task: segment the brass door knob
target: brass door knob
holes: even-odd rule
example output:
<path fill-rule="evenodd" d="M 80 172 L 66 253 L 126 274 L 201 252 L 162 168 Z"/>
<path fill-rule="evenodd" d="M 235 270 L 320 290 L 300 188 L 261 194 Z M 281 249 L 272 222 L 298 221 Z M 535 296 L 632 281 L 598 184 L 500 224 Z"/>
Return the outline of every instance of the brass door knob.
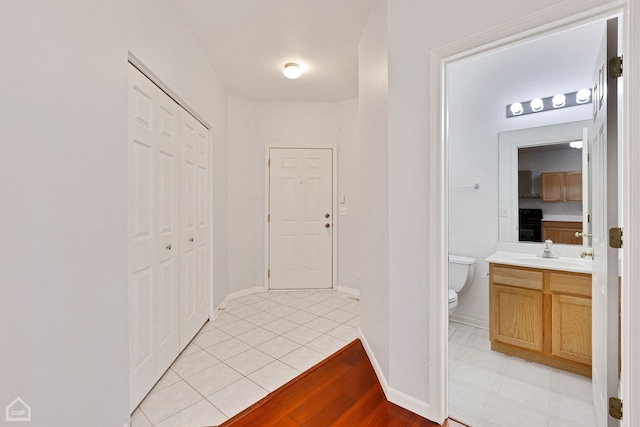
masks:
<path fill-rule="evenodd" d="M 590 250 L 582 250 L 580 254 L 580 256 L 581 258 L 590 257 L 593 259 L 594 255 L 593 249 L 588 249 Z"/>
<path fill-rule="evenodd" d="M 592 235 L 591 233 L 575 232 L 575 237 L 579 238 L 584 237 L 592 237 Z"/>
<path fill-rule="evenodd" d="M 325 228 L 330 228 L 330 224 L 328 223 L 326 223 L 325 226 Z"/>

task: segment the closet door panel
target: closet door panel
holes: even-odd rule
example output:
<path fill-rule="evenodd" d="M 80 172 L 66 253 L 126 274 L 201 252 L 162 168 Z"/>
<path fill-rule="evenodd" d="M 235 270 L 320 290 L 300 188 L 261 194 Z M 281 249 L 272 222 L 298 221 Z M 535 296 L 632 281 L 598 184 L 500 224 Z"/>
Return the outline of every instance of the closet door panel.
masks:
<path fill-rule="evenodd" d="M 179 278 L 179 211 L 178 207 L 179 175 L 179 138 L 178 131 L 179 106 L 134 67 L 130 66 L 129 75 L 129 172 L 129 264 L 130 365 L 131 409 L 135 408 L 177 356 L 179 351 L 178 302 Z"/>
<path fill-rule="evenodd" d="M 158 148 L 155 154 L 155 186 L 156 202 L 154 206 L 157 219 L 157 234 L 156 257 L 159 266 L 155 304 L 156 310 L 156 323 L 158 342 L 158 371 L 161 376 L 179 354 L 179 272 L 180 268 L 179 213 L 179 135 L 178 131 L 180 108 L 176 102 L 158 88 L 156 94 L 158 102 L 158 123 L 156 134 Z"/>
<path fill-rule="evenodd" d="M 188 344 L 202 326 L 208 317 L 208 276 L 208 211 L 207 207 L 208 195 L 208 130 L 189 114 L 183 111 L 181 125 L 181 184 L 180 188 L 181 202 L 181 242 L 182 246 L 180 323 L 181 335 L 180 344 L 182 349 Z"/>
<path fill-rule="evenodd" d="M 130 253 L 129 272 L 129 312 L 131 403 L 132 409 L 137 405 L 157 379 L 157 353 L 158 343 L 155 319 L 155 282 L 158 268 L 155 247 L 157 243 L 155 207 L 155 193 L 154 164 L 157 147 L 156 129 L 157 123 L 157 105 L 155 86 L 136 70 L 130 70 L 129 81 L 128 135 L 129 167 L 129 249 Z"/>

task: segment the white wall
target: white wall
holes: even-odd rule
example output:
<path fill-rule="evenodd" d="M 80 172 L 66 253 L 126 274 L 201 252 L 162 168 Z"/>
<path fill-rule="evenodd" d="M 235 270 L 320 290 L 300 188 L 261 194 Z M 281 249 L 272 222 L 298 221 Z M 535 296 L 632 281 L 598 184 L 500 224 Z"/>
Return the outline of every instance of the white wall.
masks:
<path fill-rule="evenodd" d="M 389 267 L 388 168 L 388 67 L 387 44 L 387 0 L 377 0 L 374 5 L 359 46 L 360 165 L 360 225 L 359 229 L 361 282 L 361 309 L 360 322 L 362 332 L 384 376 L 389 379 Z"/>
<path fill-rule="evenodd" d="M 171 0 L 56 1 L 48 2 L 26 0 L 5 2 L 0 17 L 0 48 L 6 61 L 0 69 L 1 95 L 0 196 L 2 231 L 1 267 L 0 334 L 3 338 L 0 368 L 0 409 L 20 395 L 32 408 L 32 426 L 82 425 L 120 427 L 128 419 L 128 409 L 127 146 L 127 51 L 134 53 L 213 127 L 214 156 L 223 154 L 226 94 Z M 214 242 L 214 254 L 223 256 L 226 242 Z M 219 158 L 214 161 L 214 168 L 225 160 Z M 216 196 L 213 201 L 224 204 L 224 199 Z"/>
<path fill-rule="evenodd" d="M 338 144 L 338 194 L 345 193 L 347 216 L 338 216 L 338 285 L 358 289 L 359 285 L 355 277 L 357 270 L 356 247 L 357 249 L 356 221 L 358 185 L 357 176 L 358 163 L 357 134 L 358 99 L 335 103 L 285 102 L 267 102 L 251 100 L 236 94 L 229 94 L 229 165 L 228 169 L 229 225 L 229 293 L 257 286 L 264 286 L 264 150 L 266 144 L 309 145 Z"/>
<path fill-rule="evenodd" d="M 388 229 L 388 247 L 380 238 L 380 251 L 375 255 L 363 248 L 362 257 L 372 255 L 376 261 L 386 256 L 384 248 L 388 248 L 388 262 L 380 262 L 377 267 L 367 263 L 373 273 L 383 270 L 370 284 L 363 280 L 362 301 L 362 316 L 363 332 L 367 340 L 375 343 L 374 357 L 389 363 L 389 385 L 403 395 L 405 400 L 426 416 L 440 413 L 428 405 L 438 397 L 429 395 L 429 349 L 436 343 L 430 343 L 429 325 L 427 319 L 429 286 L 445 286 L 441 283 L 427 283 L 427 273 L 430 265 L 437 266 L 443 254 L 430 254 L 427 250 L 429 220 L 438 213 L 439 206 L 428 206 L 428 187 L 434 177 L 429 169 L 428 147 L 430 142 L 430 73 L 429 54 L 431 50 L 473 35 L 555 4 L 554 0 L 529 1 L 513 0 L 506 8 L 502 0 L 441 2 L 427 2 L 416 0 L 382 1 L 377 3 L 360 45 L 360 78 L 366 78 L 371 74 L 379 74 L 382 66 L 378 61 L 367 60 L 388 54 L 388 91 L 375 85 L 360 84 L 361 145 L 370 144 L 368 136 L 385 140 L 366 128 L 378 125 L 374 118 L 382 120 L 385 112 L 369 115 L 367 111 L 388 108 L 388 144 L 383 143 L 367 162 L 373 164 L 388 164 L 388 202 L 377 199 L 370 206 L 363 200 L 363 212 L 374 207 L 383 212 L 388 208 L 388 222 L 383 213 L 377 218 L 386 223 L 375 229 L 368 227 L 364 214 L 361 241 L 364 248 Z M 388 329 L 375 330 L 368 316 L 381 306 L 384 300 L 388 300 Z M 386 9 L 381 18 L 374 11 Z M 370 293 L 365 294 L 365 286 L 371 286 Z M 387 190 L 384 184 L 374 190 Z M 362 261 L 363 277 L 366 265 Z M 386 173 L 384 167 L 377 172 Z"/>

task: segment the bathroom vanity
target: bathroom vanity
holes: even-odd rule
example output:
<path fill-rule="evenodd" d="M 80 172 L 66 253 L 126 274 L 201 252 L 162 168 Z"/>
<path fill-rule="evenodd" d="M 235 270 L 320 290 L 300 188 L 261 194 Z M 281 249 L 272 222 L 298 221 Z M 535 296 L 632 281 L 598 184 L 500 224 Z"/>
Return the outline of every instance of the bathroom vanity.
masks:
<path fill-rule="evenodd" d="M 545 260 L 531 255 L 516 256 L 497 253 L 488 259 L 490 266 L 490 303 L 489 322 L 491 346 L 493 350 L 585 376 L 591 377 L 591 338 L 592 334 L 591 311 L 591 266 L 580 259 Z"/>

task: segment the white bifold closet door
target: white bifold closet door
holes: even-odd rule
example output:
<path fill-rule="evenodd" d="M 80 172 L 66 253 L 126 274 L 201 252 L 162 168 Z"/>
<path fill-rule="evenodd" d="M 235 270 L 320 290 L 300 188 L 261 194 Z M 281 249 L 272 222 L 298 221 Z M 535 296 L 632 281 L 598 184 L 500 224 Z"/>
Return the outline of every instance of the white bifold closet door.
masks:
<path fill-rule="evenodd" d="M 181 182 L 180 203 L 180 318 L 180 350 L 184 349 L 202 326 L 208 315 L 208 287 L 209 267 L 208 258 L 209 254 L 208 235 L 208 169 L 209 149 L 207 129 L 193 117 L 185 113 L 180 125 L 181 148 L 180 169 Z"/>
<path fill-rule="evenodd" d="M 129 161 L 129 264 L 130 406 L 133 411 L 208 318 L 208 172 L 208 130 L 134 67 L 129 64 L 129 134 L 128 139 Z"/>

